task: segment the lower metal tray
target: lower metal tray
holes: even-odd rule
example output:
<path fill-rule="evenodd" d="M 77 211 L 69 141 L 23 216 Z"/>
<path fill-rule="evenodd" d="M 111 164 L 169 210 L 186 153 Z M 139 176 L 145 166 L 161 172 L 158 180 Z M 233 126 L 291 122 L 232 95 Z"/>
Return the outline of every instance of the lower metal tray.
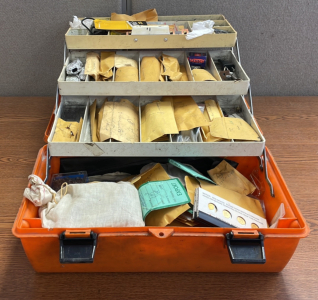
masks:
<path fill-rule="evenodd" d="M 119 156 L 123 157 L 142 156 L 160 156 L 164 157 L 171 156 L 177 157 L 190 156 L 261 156 L 265 145 L 265 140 L 254 118 L 251 114 L 243 97 L 241 96 L 229 96 L 193 96 L 194 100 L 199 103 L 212 98 L 216 99 L 223 110 L 225 110 L 228 114 L 237 113 L 258 133 L 261 141 L 237 141 L 233 140 L 226 142 L 204 142 L 200 139 L 196 142 L 173 142 L 171 136 L 168 142 L 157 142 L 145 143 L 141 142 L 133 143 L 125 143 L 109 140 L 105 142 L 92 142 L 90 129 L 89 106 L 96 99 L 99 106 L 106 97 L 73 96 L 62 96 L 61 104 L 56 115 L 48 141 L 49 148 L 51 156 Z M 58 118 L 69 105 L 87 106 L 83 115 L 84 122 L 79 142 L 52 142 Z M 127 99 L 136 105 L 140 107 L 155 100 L 162 98 L 160 97 L 108 97 L 108 101 L 119 101 L 123 98 Z"/>

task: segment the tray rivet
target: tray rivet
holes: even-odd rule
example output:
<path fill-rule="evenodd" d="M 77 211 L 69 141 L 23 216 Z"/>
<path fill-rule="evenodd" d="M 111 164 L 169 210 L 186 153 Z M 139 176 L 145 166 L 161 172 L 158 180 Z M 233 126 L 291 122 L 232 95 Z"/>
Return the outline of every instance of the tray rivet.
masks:
<path fill-rule="evenodd" d="M 167 42 L 168 40 L 168 38 L 164 38 L 164 42 Z"/>
<path fill-rule="evenodd" d="M 136 38 L 135 37 L 134 42 L 137 42 L 139 40 Z"/>

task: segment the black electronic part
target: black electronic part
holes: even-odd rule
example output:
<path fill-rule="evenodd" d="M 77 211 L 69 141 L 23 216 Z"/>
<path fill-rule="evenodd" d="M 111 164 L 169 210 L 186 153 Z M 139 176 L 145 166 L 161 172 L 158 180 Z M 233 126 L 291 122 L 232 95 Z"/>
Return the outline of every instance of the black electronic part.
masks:
<path fill-rule="evenodd" d="M 231 72 L 235 72 L 235 64 L 234 64 L 230 62 L 219 59 L 218 58 L 218 62 L 222 65 L 222 70 L 229 70 Z"/>
<path fill-rule="evenodd" d="M 91 35 L 108 35 L 108 30 L 106 30 L 96 29 L 94 24 L 94 22 L 92 27 L 91 29 L 86 26 L 84 22 L 84 21 L 88 19 L 90 20 L 94 20 L 96 19 L 92 18 L 86 17 L 88 18 L 85 18 L 81 20 L 81 24 L 89 31 Z"/>

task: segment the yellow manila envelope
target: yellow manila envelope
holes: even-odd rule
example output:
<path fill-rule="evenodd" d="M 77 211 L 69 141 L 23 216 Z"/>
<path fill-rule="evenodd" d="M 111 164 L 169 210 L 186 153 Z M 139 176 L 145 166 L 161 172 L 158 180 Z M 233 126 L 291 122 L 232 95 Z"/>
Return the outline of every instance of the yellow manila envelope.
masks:
<path fill-rule="evenodd" d="M 148 182 L 151 181 L 158 181 L 169 180 L 170 178 L 169 176 L 161 165 L 162 164 L 156 163 L 152 168 L 147 170 L 141 174 L 138 175 L 129 181 L 134 184 L 137 189 L 143 184 Z"/>
<path fill-rule="evenodd" d="M 107 97 L 104 102 L 100 108 L 98 110 L 96 107 L 96 114 L 95 114 L 97 117 L 97 137 L 100 142 L 100 132 L 101 124 L 103 116 L 104 104 L 108 101 Z"/>
<path fill-rule="evenodd" d="M 115 64 L 115 52 L 101 52 L 101 58 L 100 69 L 100 73 L 99 73 L 102 77 L 104 81 L 107 79 L 112 77 L 113 76 L 113 72 L 112 70 Z"/>
<path fill-rule="evenodd" d="M 152 141 L 154 142 L 165 142 L 170 140 L 169 137 L 169 135 L 164 135 L 155 140 Z"/>
<path fill-rule="evenodd" d="M 208 126 L 210 121 L 205 117 L 192 97 L 188 96 L 179 96 L 173 97 L 167 96 L 169 97 L 163 97 L 161 101 L 172 101 L 174 109 L 174 114 L 177 125 L 179 131 L 191 130 L 191 129 L 203 126 Z"/>
<path fill-rule="evenodd" d="M 178 61 L 177 58 L 163 54 L 162 57 L 161 61 L 163 65 L 163 72 L 160 74 L 164 76 L 168 76 L 171 81 L 180 81 L 182 77 L 182 73 L 180 71 L 180 66 Z"/>
<path fill-rule="evenodd" d="M 187 181 L 191 190 L 194 190 L 199 187 L 216 195 L 224 199 L 245 209 L 263 218 L 266 218 L 263 210 L 259 201 L 250 197 L 240 194 L 236 192 L 217 185 L 214 185 L 206 181 L 200 179 L 196 180 L 195 178 L 191 177 Z M 189 195 L 192 202 L 190 194 Z M 188 190 L 188 185 L 187 188 Z"/>
<path fill-rule="evenodd" d="M 212 136 L 218 137 L 226 139 L 242 140 L 255 141 L 259 141 L 260 139 L 258 135 L 252 127 L 246 122 L 243 119 L 223 117 L 224 118 L 214 118 L 210 126 L 210 132 Z"/>
<path fill-rule="evenodd" d="M 182 74 L 180 81 L 189 81 L 187 73 L 184 65 L 180 65 L 180 71 Z"/>
<path fill-rule="evenodd" d="M 140 69 L 140 81 L 152 82 L 152 81 L 156 82 L 157 81 L 164 81 L 163 77 L 161 75 L 161 65 L 159 61 L 156 57 L 147 57 L 147 56 L 142 58 Z"/>
<path fill-rule="evenodd" d="M 124 66 L 117 69 L 115 75 L 115 81 L 124 82 L 138 82 L 138 70 L 136 67 L 130 66 Z"/>
<path fill-rule="evenodd" d="M 189 204 L 185 204 L 179 206 L 167 208 L 159 210 L 153 211 L 147 216 L 145 222 L 147 226 L 165 226 L 169 224 L 179 216 L 190 208 Z M 157 164 L 150 169 L 130 180 L 130 182 L 134 184 L 137 189 L 143 184 L 150 181 L 154 181 L 169 180 L 170 178 L 169 176 L 161 165 L 162 164 Z"/>
<path fill-rule="evenodd" d="M 194 205 L 195 193 L 195 191 L 199 184 L 197 180 L 194 177 L 190 176 L 185 176 L 185 183 L 187 192 L 191 201 L 191 204 Z"/>
<path fill-rule="evenodd" d="M 212 180 L 218 185 L 223 187 L 237 192 L 244 195 L 248 195 L 253 193 L 255 191 L 256 187 L 244 176 L 224 160 L 215 167 L 215 168 L 208 171 L 208 173 Z"/>
<path fill-rule="evenodd" d="M 222 140 L 222 138 L 219 138 L 211 136 L 210 131 L 210 130 L 209 126 L 201 126 L 202 137 L 204 142 L 216 142 Z M 203 113 L 206 119 L 209 119 L 209 117 L 206 107 Z M 209 123 L 210 125 L 210 122 Z"/>
<path fill-rule="evenodd" d="M 120 102 L 106 102 L 104 103 L 102 120 L 99 132 L 99 137 L 100 141 L 104 141 L 111 138 L 121 142 L 132 143 L 139 142 L 139 127 L 138 108 L 128 100 L 122 98 Z"/>
<path fill-rule="evenodd" d="M 100 69 L 100 57 L 98 53 L 93 52 L 89 52 L 86 56 L 86 60 L 84 74 L 87 75 L 91 76 L 93 77 L 95 81 L 100 81 L 99 75 Z"/>
<path fill-rule="evenodd" d="M 200 69 L 196 69 L 192 70 L 192 73 L 195 81 L 217 81 L 212 75 L 212 74 L 207 71 L 208 70 Z"/>
<path fill-rule="evenodd" d="M 204 115 L 209 121 L 213 121 L 213 119 L 219 117 L 217 118 L 223 117 L 223 114 L 221 109 L 218 103 L 214 100 L 206 100 L 205 102 L 205 106 Z M 210 127 L 208 126 L 202 126 L 201 129 L 202 133 L 202 137 L 205 143 L 206 142 L 215 142 L 223 140 L 222 138 L 212 136 L 210 132 Z"/>
<path fill-rule="evenodd" d="M 158 15 L 156 9 L 148 9 L 150 10 L 143 11 L 139 13 L 135 14 L 131 16 L 124 14 L 111 13 L 111 20 L 114 21 L 123 21 L 121 20 L 128 21 L 140 21 L 157 22 L 158 20 Z"/>
<path fill-rule="evenodd" d="M 82 125 L 83 120 L 81 118 L 80 122 L 68 121 L 64 121 L 63 119 L 59 118 L 56 125 L 55 132 L 53 137 L 52 142 L 75 142 L 79 141 Z"/>
<path fill-rule="evenodd" d="M 114 65 L 116 68 L 120 68 L 126 66 L 131 66 L 137 68 L 138 68 L 137 61 L 133 59 L 125 57 L 121 55 L 116 54 L 115 56 L 115 60 Z"/>
<path fill-rule="evenodd" d="M 191 207 L 187 204 L 183 204 L 185 205 L 181 205 L 173 207 L 166 208 L 154 211 L 153 211 L 146 217 L 145 221 L 145 225 L 148 226 L 158 226 L 162 227 L 166 226 L 172 222 L 189 209 Z"/>
<path fill-rule="evenodd" d="M 76 142 L 79 142 L 80 138 L 80 136 L 82 129 L 83 122 L 83 118 L 81 118 L 78 126 L 77 134 L 76 138 Z"/>
<path fill-rule="evenodd" d="M 91 128 L 92 142 L 97 142 L 99 141 L 97 135 L 97 130 L 98 124 L 96 116 L 96 99 L 90 107 L 90 122 Z"/>
<path fill-rule="evenodd" d="M 213 121 L 214 118 L 218 118 L 223 117 L 223 114 L 221 109 L 218 103 L 214 100 L 206 100 L 205 103 L 205 107 L 207 111 L 209 118 L 210 121 Z"/>
<path fill-rule="evenodd" d="M 174 114 L 172 103 L 169 101 L 162 102 L 160 101 L 155 101 L 142 107 L 141 116 L 141 138 L 142 142 L 151 142 L 165 135 L 170 134 L 175 134 L 179 133 Z"/>
<path fill-rule="evenodd" d="M 191 226 L 190 227 L 201 225 L 199 223 L 192 219 L 192 216 L 188 216 L 188 213 L 184 214 L 183 214 L 179 216 L 176 220 L 176 221 L 181 223 L 187 226 Z"/>
<path fill-rule="evenodd" d="M 202 189 L 206 190 L 224 199 L 245 209 L 263 218 L 266 218 L 260 203 L 260 201 L 244 195 L 238 193 L 220 186 L 214 185 L 206 181 L 200 180 L 199 181 L 200 185 Z"/>
<path fill-rule="evenodd" d="M 176 219 L 177 220 L 175 220 L 168 225 L 166 226 L 171 227 L 187 227 L 189 226 L 181 222 Z"/>

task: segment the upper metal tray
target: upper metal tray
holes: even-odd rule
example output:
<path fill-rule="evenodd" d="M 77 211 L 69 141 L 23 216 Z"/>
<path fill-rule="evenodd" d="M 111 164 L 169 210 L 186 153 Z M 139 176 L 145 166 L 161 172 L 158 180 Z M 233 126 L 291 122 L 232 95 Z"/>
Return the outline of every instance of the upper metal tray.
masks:
<path fill-rule="evenodd" d="M 103 35 L 90 35 L 86 29 L 73 29 L 69 28 L 65 35 L 66 44 L 68 49 L 170 49 L 193 48 L 231 47 L 234 47 L 237 37 L 237 33 L 223 15 L 180 15 L 178 16 L 159 16 L 157 21 L 164 22 L 178 22 L 183 25 L 190 31 L 192 27 L 193 21 L 198 21 L 213 20 L 215 23 L 214 28 L 227 31 L 229 33 L 223 34 L 210 34 L 195 38 L 187 41 L 184 35 Z M 95 18 L 98 19 L 109 19 L 111 18 Z"/>
<path fill-rule="evenodd" d="M 122 82 L 114 81 L 116 70 L 114 68 L 112 81 L 92 81 L 93 79 L 87 75 L 85 81 L 77 82 L 69 82 L 65 81 L 66 75 L 65 69 L 69 62 L 79 58 L 85 65 L 87 51 L 71 51 L 59 76 L 58 81 L 59 93 L 63 95 L 104 96 L 108 95 L 135 96 L 143 96 L 168 95 L 172 96 L 185 95 L 246 95 L 251 81 L 247 75 L 231 50 L 223 50 L 205 51 L 207 54 L 207 69 L 218 81 L 194 81 L 194 80 L 187 57 L 188 51 L 149 51 L 117 51 L 116 53 L 136 60 L 139 64 L 139 71 L 141 61 L 144 56 L 154 56 L 159 58 L 163 53 L 177 58 L 180 65 L 184 65 L 186 69 L 189 81 L 141 82 Z M 222 81 L 215 63 L 213 63 L 219 59 L 234 63 L 237 77 L 241 79 L 240 81 Z"/>

